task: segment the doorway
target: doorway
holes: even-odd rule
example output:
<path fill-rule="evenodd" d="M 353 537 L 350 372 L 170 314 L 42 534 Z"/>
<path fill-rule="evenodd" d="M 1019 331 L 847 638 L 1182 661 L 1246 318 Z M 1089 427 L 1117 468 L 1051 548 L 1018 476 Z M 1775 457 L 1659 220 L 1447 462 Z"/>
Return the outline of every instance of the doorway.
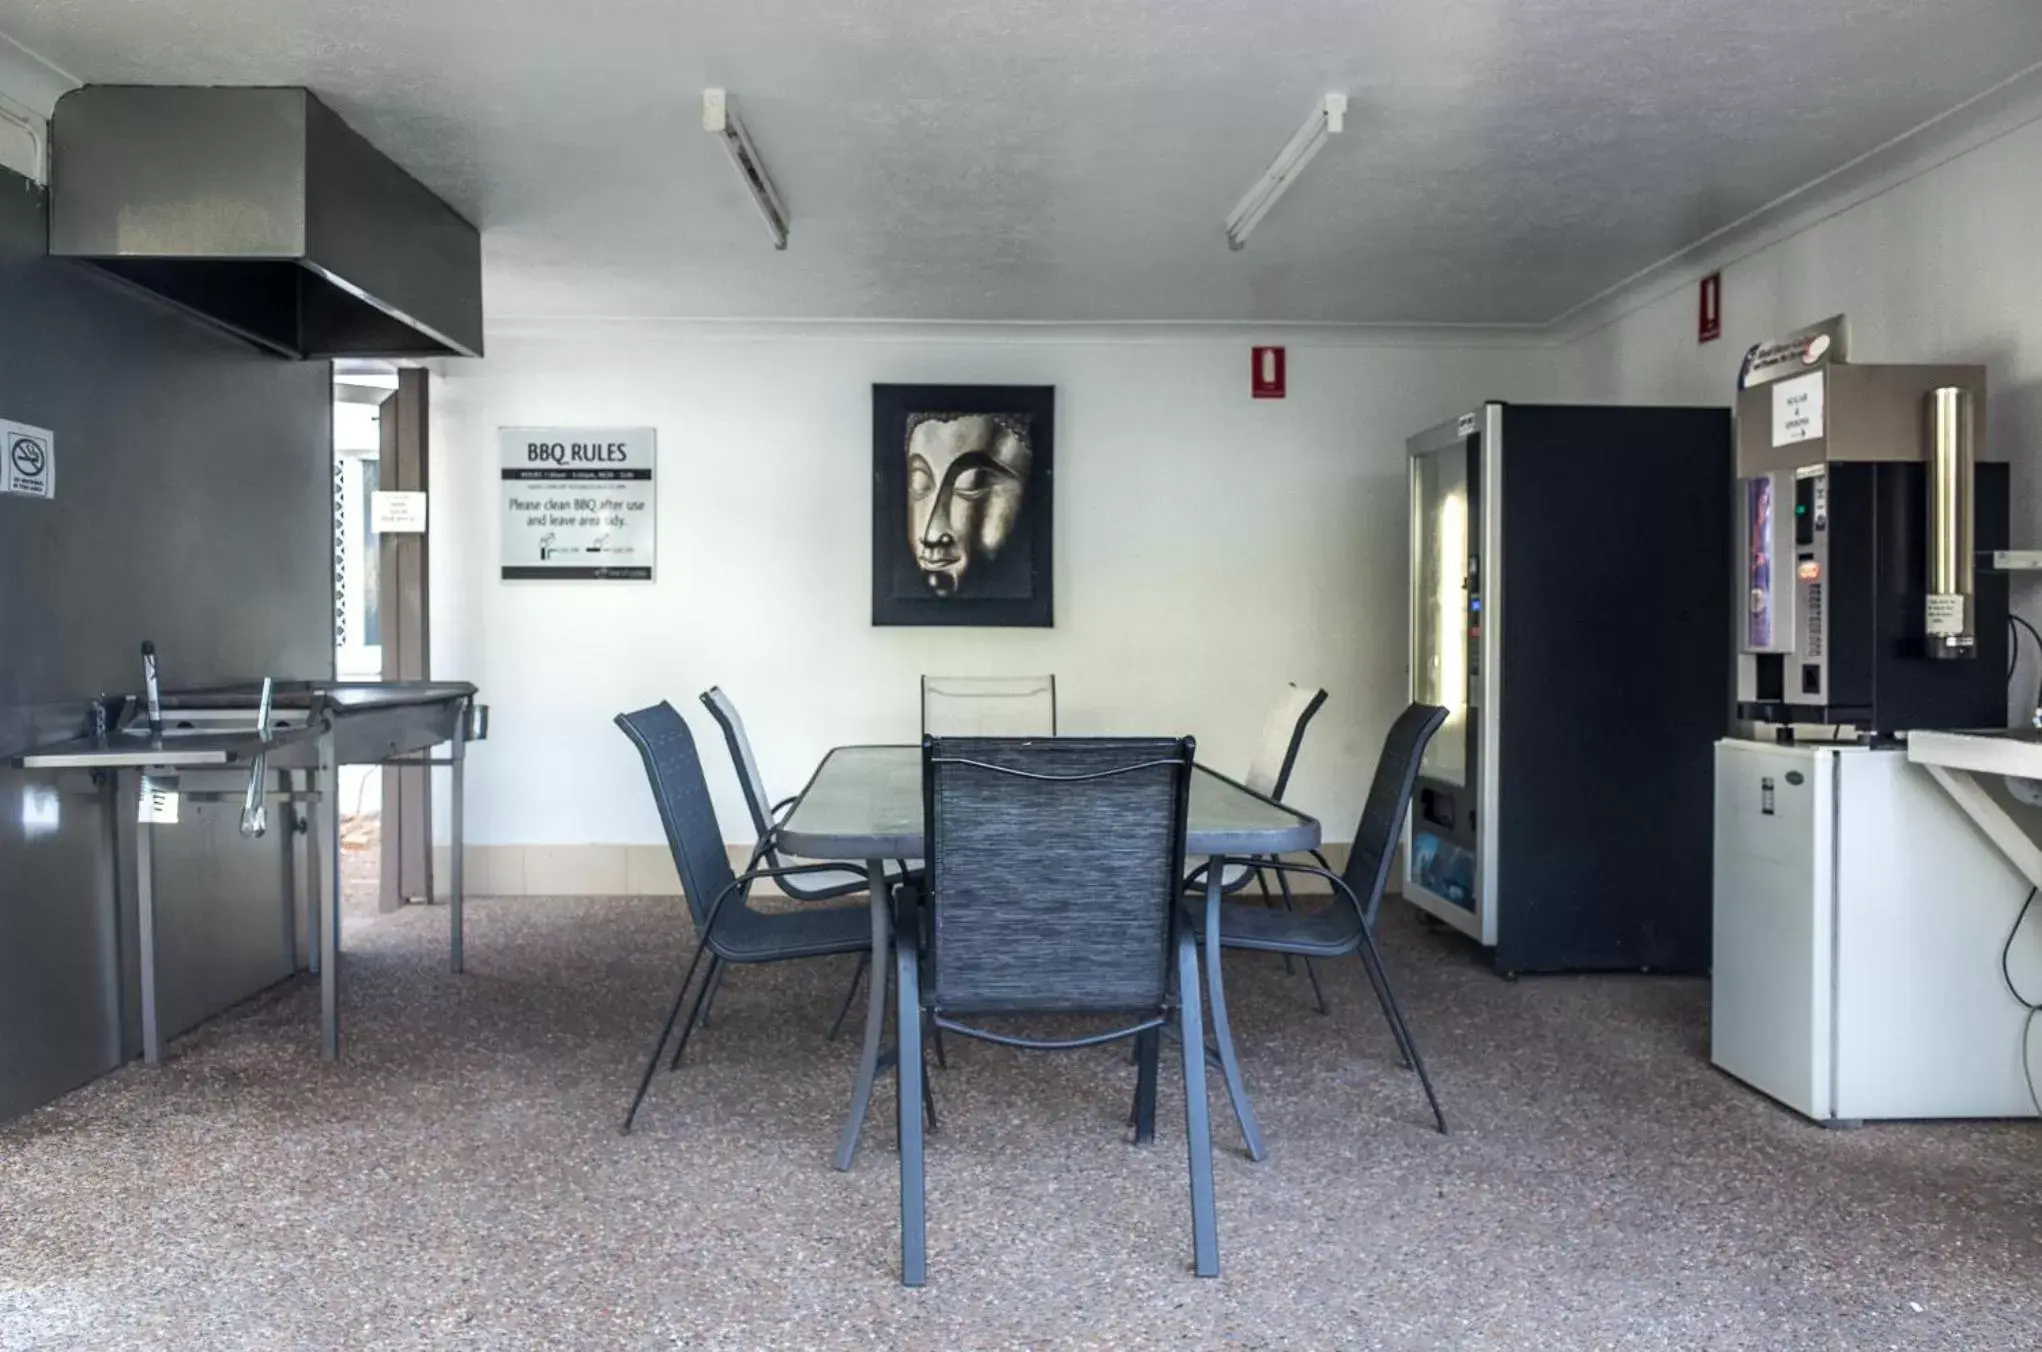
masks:
<path fill-rule="evenodd" d="M 377 363 L 337 362 L 333 398 L 334 669 L 337 680 L 378 681 L 383 675 L 381 553 L 372 515 L 373 496 L 381 485 L 384 404 L 397 393 L 397 371 Z M 368 920 L 386 910 L 381 893 L 383 778 L 379 767 L 350 765 L 339 768 L 343 924 Z"/>

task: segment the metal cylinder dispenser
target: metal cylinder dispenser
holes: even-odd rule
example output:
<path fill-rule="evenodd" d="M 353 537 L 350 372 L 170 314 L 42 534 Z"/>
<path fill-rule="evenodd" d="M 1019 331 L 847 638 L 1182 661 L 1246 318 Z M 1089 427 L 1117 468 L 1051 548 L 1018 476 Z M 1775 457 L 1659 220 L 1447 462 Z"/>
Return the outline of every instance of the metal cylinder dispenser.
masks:
<path fill-rule="evenodd" d="M 1968 658 L 1976 656 L 1974 545 L 1974 412 L 1972 391 L 1960 386 L 1938 386 L 1926 395 L 1930 463 L 1928 505 L 1928 575 L 1924 617 L 1928 655 L 1938 658 Z"/>

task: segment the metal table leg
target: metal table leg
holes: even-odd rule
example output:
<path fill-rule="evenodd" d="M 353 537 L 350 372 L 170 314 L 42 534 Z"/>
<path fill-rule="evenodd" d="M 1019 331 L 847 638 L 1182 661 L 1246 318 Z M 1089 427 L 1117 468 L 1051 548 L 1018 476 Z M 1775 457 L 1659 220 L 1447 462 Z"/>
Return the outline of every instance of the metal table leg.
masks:
<path fill-rule="evenodd" d="M 338 791 L 335 735 L 330 725 L 319 739 L 315 820 L 321 821 L 330 844 L 320 856 L 316 892 L 324 894 L 319 897 L 324 913 L 320 928 L 321 954 L 322 1058 L 328 1061 L 338 1061 L 340 1049 L 338 981 L 341 898 L 340 796 Z"/>
<path fill-rule="evenodd" d="M 849 1112 L 836 1153 L 835 1168 L 847 1172 L 852 1166 L 880 1061 L 890 974 L 888 958 L 892 941 L 892 921 L 882 859 L 867 860 L 872 932 L 865 1034 Z"/>
<path fill-rule="evenodd" d="M 466 705 L 452 742 L 451 761 L 451 783 L 450 929 L 450 971 L 459 975 L 465 968 L 464 947 L 465 857 L 464 805 L 465 735 L 467 727 Z"/>
<path fill-rule="evenodd" d="M 1210 1124 L 1207 1106 L 1204 1057 L 1191 1050 L 1202 1039 L 1203 1021 L 1199 1010 L 1197 956 L 1189 934 L 1180 934 L 1177 953 L 1179 998 L 1180 1044 L 1186 1101 L 1187 1144 L 1196 1275 L 1215 1278 L 1219 1272 L 1215 1194 Z M 1216 881 L 1219 869 L 1212 870 Z"/>
<path fill-rule="evenodd" d="M 919 994 L 918 955 L 913 945 L 902 945 L 897 950 L 897 975 L 900 994 L 896 1019 L 899 1041 L 897 1080 L 897 1116 L 900 1147 L 900 1191 L 902 1284 L 919 1288 L 926 1280 L 926 1252 L 923 1067 L 921 1041 L 922 1013 Z"/>
<path fill-rule="evenodd" d="M 148 776 L 141 775 L 136 783 L 138 792 L 135 858 L 135 891 L 137 903 L 143 1059 L 148 1066 L 156 1067 L 162 1064 L 162 1049 L 158 1011 L 158 985 L 153 876 L 153 824 L 146 800 L 150 792 Z"/>
<path fill-rule="evenodd" d="M 1214 858 L 1208 861 L 1204 934 L 1206 977 L 1218 1054 L 1223 1074 L 1250 1159 L 1260 1162 L 1266 1155 L 1233 1044 L 1223 986 L 1220 922 L 1222 860 Z"/>

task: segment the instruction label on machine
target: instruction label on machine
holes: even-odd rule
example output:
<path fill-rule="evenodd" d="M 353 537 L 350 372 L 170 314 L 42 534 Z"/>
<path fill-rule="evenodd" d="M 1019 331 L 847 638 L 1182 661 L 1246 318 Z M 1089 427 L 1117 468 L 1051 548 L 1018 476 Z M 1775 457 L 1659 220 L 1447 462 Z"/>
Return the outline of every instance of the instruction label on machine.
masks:
<path fill-rule="evenodd" d="M 0 420 L 0 492 L 47 499 L 54 499 L 54 435 L 46 429 Z"/>
<path fill-rule="evenodd" d="M 1778 381 L 1772 385 L 1772 443 L 1775 448 L 1826 436 L 1825 416 L 1826 374 L 1819 371 L 1802 376 Z"/>
<path fill-rule="evenodd" d="M 656 445 L 654 428 L 559 428 L 505 428 L 500 430 L 502 516 L 501 575 L 504 580 L 652 580 L 655 545 L 654 481 Z"/>
<path fill-rule="evenodd" d="M 1938 637 L 1957 636 L 1963 634 L 1966 615 L 1965 596 L 1957 594 L 1931 594 L 1926 597 L 1925 628 L 1928 635 Z"/>

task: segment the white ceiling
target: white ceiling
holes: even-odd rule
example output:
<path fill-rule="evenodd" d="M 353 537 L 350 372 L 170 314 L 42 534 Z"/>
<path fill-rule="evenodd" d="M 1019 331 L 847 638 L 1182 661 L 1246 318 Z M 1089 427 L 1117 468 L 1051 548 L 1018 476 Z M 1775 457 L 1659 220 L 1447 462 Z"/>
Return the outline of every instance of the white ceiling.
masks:
<path fill-rule="evenodd" d="M 0 30 L 86 82 L 305 84 L 484 229 L 490 314 L 1079 321 L 1545 322 L 1719 228 L 2042 61 L 2039 0 L 1019 0 L 243 0 L 0 0 Z M 1348 125 L 1237 255 L 1221 236 L 1222 217 L 1327 89 L 1350 94 Z M 717 144 L 699 128 L 699 90 L 715 83 L 730 88 L 789 206 L 793 242 L 777 254 Z"/>

